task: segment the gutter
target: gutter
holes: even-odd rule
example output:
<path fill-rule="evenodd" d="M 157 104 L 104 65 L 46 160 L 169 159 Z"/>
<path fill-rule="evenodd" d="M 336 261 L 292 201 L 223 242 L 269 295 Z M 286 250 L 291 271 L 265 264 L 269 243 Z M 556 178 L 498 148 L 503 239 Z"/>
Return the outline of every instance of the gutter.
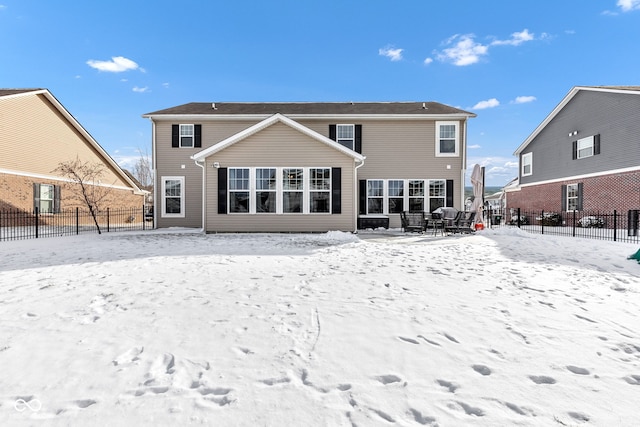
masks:
<path fill-rule="evenodd" d="M 359 212 L 358 207 L 358 203 L 359 199 L 357 194 L 358 192 L 358 169 L 364 165 L 366 157 L 363 156 L 362 161 L 361 159 L 360 164 L 355 167 L 354 172 L 355 170 L 354 177 L 354 190 L 353 194 L 354 204 L 354 219 L 355 221 L 354 234 L 357 234 L 358 230 L 357 223 Z"/>

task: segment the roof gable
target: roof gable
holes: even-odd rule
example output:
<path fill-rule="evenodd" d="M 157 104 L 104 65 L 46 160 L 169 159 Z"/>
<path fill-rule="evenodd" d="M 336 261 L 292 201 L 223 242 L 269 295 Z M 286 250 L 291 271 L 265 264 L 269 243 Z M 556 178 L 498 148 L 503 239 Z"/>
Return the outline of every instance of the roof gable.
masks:
<path fill-rule="evenodd" d="M 580 91 L 606 92 L 611 93 L 619 93 L 640 95 L 640 86 L 574 86 L 569 92 L 547 117 L 538 126 L 516 150 L 513 155 L 517 156 L 523 152 L 526 148 L 538 135 L 566 106 Z"/>
<path fill-rule="evenodd" d="M 293 129 L 342 153 L 360 162 L 364 161 L 365 157 L 318 133 L 281 114 L 277 113 L 266 119 L 228 138 L 219 142 L 212 146 L 193 155 L 191 158 L 197 161 L 202 161 L 206 158 L 231 146 L 277 123 L 281 123 L 288 126 Z"/>

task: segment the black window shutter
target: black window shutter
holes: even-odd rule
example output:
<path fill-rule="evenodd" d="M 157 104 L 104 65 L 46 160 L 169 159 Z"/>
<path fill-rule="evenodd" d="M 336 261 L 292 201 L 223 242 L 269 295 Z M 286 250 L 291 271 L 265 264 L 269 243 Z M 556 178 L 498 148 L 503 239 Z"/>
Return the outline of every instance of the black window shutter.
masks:
<path fill-rule="evenodd" d="M 175 124 L 173 124 L 172 127 L 172 147 L 175 148 L 179 147 L 179 125 Z"/>
<path fill-rule="evenodd" d="M 355 137 L 354 148 L 356 152 L 362 154 L 362 125 L 360 124 L 356 124 L 355 127 Z"/>
<path fill-rule="evenodd" d="M 359 180 L 359 214 L 364 215 L 366 214 L 367 204 L 367 181 L 365 180 Z"/>
<path fill-rule="evenodd" d="M 578 192 L 577 209 L 578 211 L 582 211 L 583 209 L 583 183 L 578 183 Z"/>
<path fill-rule="evenodd" d="M 195 126 L 194 124 L 194 147 L 198 148 L 202 147 L 201 134 L 201 126 L 200 124 L 196 124 Z"/>
<path fill-rule="evenodd" d="M 331 175 L 332 197 L 332 214 L 341 214 L 341 168 L 334 167 L 331 171 Z"/>
<path fill-rule="evenodd" d="M 562 185 L 561 188 L 561 209 L 562 211 L 566 211 L 567 209 L 567 187 L 566 185 Z"/>
<path fill-rule="evenodd" d="M 337 140 L 336 131 L 336 125 L 334 124 L 330 124 L 329 127 L 329 138 L 335 141 Z"/>
<path fill-rule="evenodd" d="M 448 207 L 453 207 L 454 203 L 454 181 L 452 180 L 446 180 L 446 201 L 445 206 Z"/>
<path fill-rule="evenodd" d="M 227 168 L 218 168 L 218 214 L 227 214 Z"/>
<path fill-rule="evenodd" d="M 600 153 L 600 134 L 596 134 L 598 135 L 594 135 L 594 155 L 599 155 Z"/>
<path fill-rule="evenodd" d="M 577 141 L 573 141 L 572 144 L 572 159 L 575 160 L 577 159 Z"/>
<path fill-rule="evenodd" d="M 34 202 L 34 211 L 40 208 L 40 184 L 36 183 L 33 184 Z"/>
<path fill-rule="evenodd" d="M 54 189 L 54 201 L 53 212 L 56 213 L 60 213 L 61 211 L 61 187 L 55 184 Z"/>

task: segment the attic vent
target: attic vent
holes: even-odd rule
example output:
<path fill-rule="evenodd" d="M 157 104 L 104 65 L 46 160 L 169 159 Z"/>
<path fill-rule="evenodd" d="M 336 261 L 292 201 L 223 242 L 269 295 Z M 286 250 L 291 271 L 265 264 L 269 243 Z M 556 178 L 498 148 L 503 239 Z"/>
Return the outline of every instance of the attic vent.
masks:
<path fill-rule="evenodd" d="M 217 108 L 215 104 L 216 103 L 212 103 L 212 108 L 213 110 L 217 110 Z"/>

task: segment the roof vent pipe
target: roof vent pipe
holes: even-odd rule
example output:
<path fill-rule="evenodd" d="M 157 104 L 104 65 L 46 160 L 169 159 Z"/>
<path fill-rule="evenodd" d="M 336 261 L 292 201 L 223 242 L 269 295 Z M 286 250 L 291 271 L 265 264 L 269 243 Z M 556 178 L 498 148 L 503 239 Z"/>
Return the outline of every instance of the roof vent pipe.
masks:
<path fill-rule="evenodd" d="M 216 103 L 212 103 L 212 108 L 213 110 L 217 110 L 217 108 L 215 104 Z"/>
<path fill-rule="evenodd" d="M 422 109 L 427 109 L 426 104 L 427 103 L 423 102 L 422 107 Z"/>

